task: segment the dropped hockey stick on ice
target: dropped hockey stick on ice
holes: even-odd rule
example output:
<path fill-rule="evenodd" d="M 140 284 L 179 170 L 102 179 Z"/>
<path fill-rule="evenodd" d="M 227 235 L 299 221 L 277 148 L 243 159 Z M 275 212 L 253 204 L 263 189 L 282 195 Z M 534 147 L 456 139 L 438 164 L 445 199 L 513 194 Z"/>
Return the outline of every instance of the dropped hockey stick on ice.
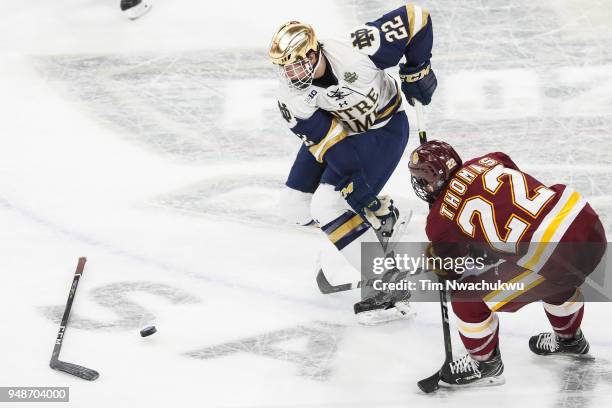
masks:
<path fill-rule="evenodd" d="M 50 366 L 52 369 L 62 371 L 80 378 L 90 381 L 96 380 L 100 375 L 97 371 L 75 364 L 58 360 L 63 340 L 67 326 L 73 301 L 80 278 L 83 274 L 86 258 L 80 257 L 78 263 L 62 319 L 50 362 Z"/>

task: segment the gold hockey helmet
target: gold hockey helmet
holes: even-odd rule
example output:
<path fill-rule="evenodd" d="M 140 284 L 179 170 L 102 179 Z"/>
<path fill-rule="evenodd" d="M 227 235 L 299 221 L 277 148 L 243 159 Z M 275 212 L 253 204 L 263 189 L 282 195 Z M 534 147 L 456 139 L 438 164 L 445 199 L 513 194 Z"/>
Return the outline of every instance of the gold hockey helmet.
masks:
<path fill-rule="evenodd" d="M 289 86 L 298 89 L 306 89 L 312 82 L 315 68 L 307 56 L 310 51 L 315 51 L 317 54 L 317 66 L 319 62 L 320 43 L 319 44 L 314 31 L 310 25 L 295 21 L 291 21 L 282 25 L 276 32 L 273 37 L 269 47 L 268 53 L 271 60 L 279 69 L 280 76 L 285 80 Z"/>

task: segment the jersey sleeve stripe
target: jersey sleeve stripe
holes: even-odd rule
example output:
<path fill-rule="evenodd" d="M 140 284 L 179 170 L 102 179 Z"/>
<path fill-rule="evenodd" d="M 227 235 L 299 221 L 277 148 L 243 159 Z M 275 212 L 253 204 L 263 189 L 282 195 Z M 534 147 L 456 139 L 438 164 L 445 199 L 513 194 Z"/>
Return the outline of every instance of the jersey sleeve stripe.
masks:
<path fill-rule="evenodd" d="M 330 128 L 324 138 L 317 144 L 308 148 L 318 162 L 323 163 L 325 153 L 333 146 L 344 139 L 350 134 L 346 131 L 343 127 L 336 119 L 333 119 Z"/>
<path fill-rule="evenodd" d="M 408 42 L 427 24 L 429 13 L 426 9 L 422 9 L 420 6 L 409 4 L 405 6 L 408 17 L 409 28 L 409 37 Z"/>
<path fill-rule="evenodd" d="M 417 6 L 414 6 L 414 13 L 413 24 L 411 28 L 411 32 L 410 39 L 412 39 L 418 32 L 422 27 L 422 17 L 421 8 Z"/>

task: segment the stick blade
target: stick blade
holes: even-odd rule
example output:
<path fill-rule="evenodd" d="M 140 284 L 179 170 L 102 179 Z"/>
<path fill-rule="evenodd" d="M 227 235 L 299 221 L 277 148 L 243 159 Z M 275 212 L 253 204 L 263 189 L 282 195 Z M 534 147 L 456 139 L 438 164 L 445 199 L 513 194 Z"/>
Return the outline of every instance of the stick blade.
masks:
<path fill-rule="evenodd" d="M 76 364 L 65 362 L 58 360 L 52 361 L 50 363 L 50 367 L 55 370 L 61 371 L 80 378 L 89 381 L 94 381 L 99 377 L 99 373 L 96 371 Z"/>
<path fill-rule="evenodd" d="M 439 384 L 440 378 L 440 373 L 436 371 L 436 373 L 429 377 L 425 379 L 421 380 L 417 383 L 418 387 L 425 393 L 428 394 L 434 392 L 440 388 Z"/>
<path fill-rule="evenodd" d="M 319 288 L 322 294 L 327 294 L 340 292 L 352 289 L 351 288 L 351 284 L 343 284 L 335 286 L 331 285 L 325 276 L 323 270 L 319 269 L 316 277 L 316 281 Z"/>

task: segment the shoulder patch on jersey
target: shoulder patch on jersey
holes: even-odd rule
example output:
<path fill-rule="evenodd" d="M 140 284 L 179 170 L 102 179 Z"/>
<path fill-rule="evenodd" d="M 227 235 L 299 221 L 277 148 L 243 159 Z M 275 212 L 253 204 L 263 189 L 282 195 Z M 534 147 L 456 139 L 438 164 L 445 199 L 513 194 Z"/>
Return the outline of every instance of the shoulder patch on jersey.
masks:
<path fill-rule="evenodd" d="M 366 25 L 362 25 L 352 29 L 350 36 L 350 40 L 353 47 L 363 53 L 370 55 L 376 53 L 380 46 L 380 33 L 377 27 Z"/>

